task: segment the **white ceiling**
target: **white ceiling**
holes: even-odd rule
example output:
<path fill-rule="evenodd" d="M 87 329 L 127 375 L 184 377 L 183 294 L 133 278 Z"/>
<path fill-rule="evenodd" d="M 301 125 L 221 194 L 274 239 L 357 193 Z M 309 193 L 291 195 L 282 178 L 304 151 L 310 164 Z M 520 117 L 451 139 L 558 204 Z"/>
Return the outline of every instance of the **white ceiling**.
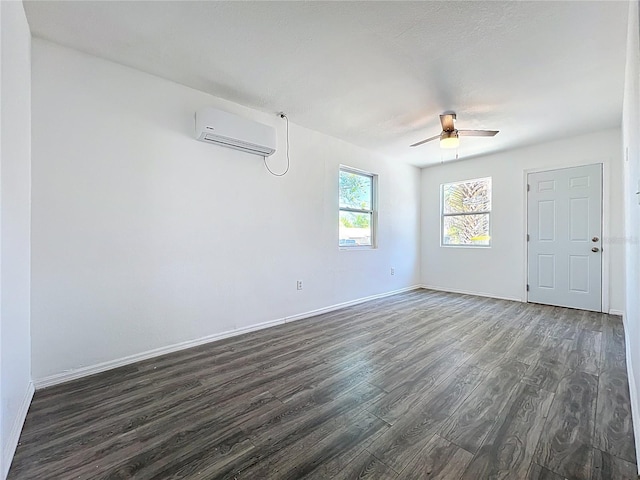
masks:
<path fill-rule="evenodd" d="M 455 151 L 440 150 L 437 141 L 414 149 L 407 145 L 441 132 L 438 115 L 446 110 L 458 112 L 457 128 L 501 130 L 494 138 L 462 138 L 458 153 L 461 159 L 621 124 L 628 2 L 519 2 L 479 1 L 465 2 L 197 2 L 27 1 L 24 6 L 34 35 L 148 72 L 266 112 L 286 111 L 291 121 L 422 167 L 455 157 Z"/>

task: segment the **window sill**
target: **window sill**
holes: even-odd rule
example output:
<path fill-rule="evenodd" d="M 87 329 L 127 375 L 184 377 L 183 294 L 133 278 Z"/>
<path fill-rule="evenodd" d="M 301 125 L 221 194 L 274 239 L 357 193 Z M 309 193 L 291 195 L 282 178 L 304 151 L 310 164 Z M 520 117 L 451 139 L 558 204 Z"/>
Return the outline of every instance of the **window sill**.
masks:
<path fill-rule="evenodd" d="M 445 248 L 462 248 L 481 249 L 485 249 L 492 248 L 492 245 L 458 245 L 440 244 L 440 247 Z"/>

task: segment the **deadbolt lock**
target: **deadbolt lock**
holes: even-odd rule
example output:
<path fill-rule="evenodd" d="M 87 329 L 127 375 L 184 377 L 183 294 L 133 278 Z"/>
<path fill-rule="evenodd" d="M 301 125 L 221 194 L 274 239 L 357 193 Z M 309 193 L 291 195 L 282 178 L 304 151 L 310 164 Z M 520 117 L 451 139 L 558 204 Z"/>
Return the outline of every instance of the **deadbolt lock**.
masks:
<path fill-rule="evenodd" d="M 596 236 L 595 235 L 592 239 L 592 242 L 598 242 L 599 240 L 600 239 Z"/>
<path fill-rule="evenodd" d="M 590 250 L 592 250 L 592 252 L 598 252 L 599 250 L 599 248 L 598 247 L 594 247 Z"/>

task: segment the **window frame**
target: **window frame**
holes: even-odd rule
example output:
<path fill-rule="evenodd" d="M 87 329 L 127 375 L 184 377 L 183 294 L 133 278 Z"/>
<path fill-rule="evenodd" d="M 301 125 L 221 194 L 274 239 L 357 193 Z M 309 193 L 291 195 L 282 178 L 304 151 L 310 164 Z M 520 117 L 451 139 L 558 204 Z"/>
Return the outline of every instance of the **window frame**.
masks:
<path fill-rule="evenodd" d="M 493 239 L 492 232 L 492 225 L 491 216 L 493 208 L 493 185 L 492 176 L 467 179 L 465 180 L 444 183 L 440 184 L 440 247 L 468 248 L 491 248 Z M 491 206 L 489 210 L 471 212 L 451 213 L 445 213 L 444 196 L 444 191 L 446 186 L 474 182 L 488 180 L 490 191 L 489 197 Z M 444 225 L 446 217 L 453 217 L 468 216 L 471 215 L 488 215 L 488 224 L 489 244 L 450 244 L 444 243 L 444 238 L 445 230 Z"/>
<path fill-rule="evenodd" d="M 338 187 L 340 183 L 340 174 L 344 172 L 371 178 L 371 194 L 370 209 L 359 209 L 348 207 L 340 207 L 340 190 L 338 189 L 338 224 L 340 221 L 340 212 L 362 213 L 370 215 L 371 245 L 340 245 L 340 234 L 338 234 L 338 248 L 341 250 L 368 250 L 377 248 L 378 206 L 378 174 L 340 164 L 338 174 Z"/>

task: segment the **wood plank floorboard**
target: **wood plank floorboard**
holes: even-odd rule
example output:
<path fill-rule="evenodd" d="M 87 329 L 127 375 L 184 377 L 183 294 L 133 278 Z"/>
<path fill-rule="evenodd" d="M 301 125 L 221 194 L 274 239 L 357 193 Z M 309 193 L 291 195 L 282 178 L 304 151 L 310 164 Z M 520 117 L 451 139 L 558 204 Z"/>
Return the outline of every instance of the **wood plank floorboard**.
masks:
<path fill-rule="evenodd" d="M 567 367 L 573 370 L 578 370 L 597 375 L 600 369 L 600 363 L 601 341 L 602 333 L 589 330 L 581 330 L 577 335 L 571 351 L 569 355 Z"/>
<path fill-rule="evenodd" d="M 434 435 L 425 448 L 421 451 L 416 456 L 402 472 L 398 478 L 404 480 L 420 480 L 424 479 L 439 480 L 458 479 L 463 473 L 473 457 L 473 454 L 461 448 L 438 435 Z"/>
<path fill-rule="evenodd" d="M 412 377 L 408 378 L 399 385 L 391 390 L 377 402 L 370 406 L 368 410 L 391 425 L 412 411 L 415 406 L 421 404 L 429 395 L 429 391 L 448 377 L 468 355 L 463 352 L 454 350 L 434 359 L 429 359 L 417 376 L 414 370 Z"/>
<path fill-rule="evenodd" d="M 603 323 L 602 354 L 601 365 L 601 370 L 613 370 L 618 369 L 626 371 L 626 364 L 625 335 L 621 318 L 616 316 L 605 316 Z"/>
<path fill-rule="evenodd" d="M 595 423 L 598 379 L 594 375 L 579 371 L 569 371 L 561 381 L 557 391 L 546 422 L 544 431 L 539 442 L 534 462 L 565 477 L 584 478 L 591 478 L 591 459 L 592 449 L 590 445 L 594 440 L 593 434 Z"/>
<path fill-rule="evenodd" d="M 599 377 L 597 405 L 597 412 L 598 420 L 595 433 L 595 446 L 601 450 L 612 454 L 629 462 L 636 463 L 636 454 L 633 439 L 633 431 L 626 371 L 616 370 L 604 370 Z"/>
<path fill-rule="evenodd" d="M 526 477 L 539 439 L 543 429 L 544 421 L 552 401 L 554 394 L 545 391 L 522 383 L 513 393 L 503 412 L 497 419 L 482 445 L 465 471 L 462 478 L 466 480 L 509 478 L 517 479 Z"/>
<path fill-rule="evenodd" d="M 542 467 L 537 464 L 533 463 L 530 468 L 529 472 L 527 476 L 527 480 L 565 480 L 565 478 L 547 469 Z"/>
<path fill-rule="evenodd" d="M 635 480 L 635 451 L 626 368 L 624 330 L 620 317 L 563 308 L 427 290 L 416 290 L 356 305 L 310 318 L 206 344 L 37 391 L 28 413 L 9 475 L 9 480 L 205 479 L 210 480 L 426 479 Z"/>
<path fill-rule="evenodd" d="M 452 376 L 443 382 L 429 395 L 378 438 L 370 447 L 370 452 L 377 458 L 400 474 L 406 466 L 426 445 L 448 417 L 482 381 L 486 373 L 477 367 L 463 366 L 454 372 Z"/>
<path fill-rule="evenodd" d="M 517 361 L 512 361 L 508 364 L 497 367 L 489 373 L 480 388 L 475 389 L 459 408 L 447 420 L 440 431 L 440 435 L 455 444 L 474 454 L 478 451 L 484 440 L 507 403 L 513 391 L 520 385 L 520 381 L 527 366 Z"/>
<path fill-rule="evenodd" d="M 393 480 L 397 478 L 397 474 L 393 470 L 377 459 L 366 450 L 351 462 L 340 472 L 334 476 L 334 480 Z"/>
<path fill-rule="evenodd" d="M 593 453 L 593 480 L 619 479 L 622 480 L 636 480 L 638 476 L 637 464 L 628 462 L 610 454 L 594 448 Z"/>
<path fill-rule="evenodd" d="M 545 358 L 541 358 L 534 364 L 530 365 L 525 374 L 523 382 L 543 389 L 550 392 L 555 393 L 559 384 L 560 380 L 564 375 L 567 369 L 564 364 L 556 360 Z"/>

